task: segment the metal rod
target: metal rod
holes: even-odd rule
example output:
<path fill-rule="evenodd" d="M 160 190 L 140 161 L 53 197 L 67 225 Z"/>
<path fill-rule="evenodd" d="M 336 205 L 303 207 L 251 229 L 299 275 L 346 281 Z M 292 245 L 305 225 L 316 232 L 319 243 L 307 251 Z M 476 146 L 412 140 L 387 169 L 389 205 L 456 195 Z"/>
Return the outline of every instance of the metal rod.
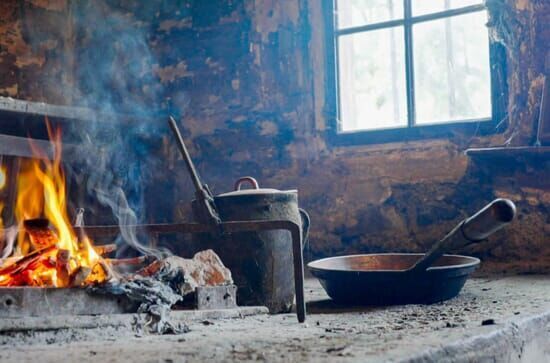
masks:
<path fill-rule="evenodd" d="M 202 184 L 191 158 L 187 150 L 184 142 L 176 122 L 172 116 L 169 116 L 169 124 L 177 141 L 179 149 L 190 173 L 195 189 L 195 193 L 200 223 L 203 222 L 213 224 L 219 224 L 221 221 L 215 206 L 212 194 L 206 184 Z"/>
<path fill-rule="evenodd" d="M 222 222 L 219 226 L 214 225 L 194 223 L 162 224 L 155 224 L 131 226 L 124 226 L 129 227 L 142 228 L 152 233 L 193 233 L 216 232 L 221 227 L 225 233 L 230 233 L 248 231 L 281 230 L 286 230 L 291 233 L 293 248 L 294 276 L 296 303 L 296 309 L 297 317 L 299 322 L 304 322 L 306 317 L 306 312 L 304 290 L 304 275 L 301 228 L 298 224 L 288 220 L 254 220 L 250 221 L 240 221 Z M 86 226 L 82 227 L 86 233 L 92 237 L 101 237 L 117 235 L 120 231 L 120 227 L 116 225 L 110 226 Z"/>
<path fill-rule="evenodd" d="M 194 165 L 186 148 L 185 144 L 176 122 L 172 116 L 169 116 L 169 125 L 175 137 L 180 151 L 188 169 L 191 175 L 191 178 L 195 187 L 197 193 L 200 193 L 202 190 L 202 185 L 199 178 Z"/>
<path fill-rule="evenodd" d="M 465 246 L 469 244 L 481 242 L 492 234 L 505 226 L 514 220 L 516 213 L 516 208 L 513 202 L 509 200 L 499 198 L 490 203 L 475 214 L 461 222 L 441 240 L 433 245 L 431 249 L 407 271 L 413 271 L 419 273 L 423 273 L 428 268 L 440 257 L 445 253 Z"/>

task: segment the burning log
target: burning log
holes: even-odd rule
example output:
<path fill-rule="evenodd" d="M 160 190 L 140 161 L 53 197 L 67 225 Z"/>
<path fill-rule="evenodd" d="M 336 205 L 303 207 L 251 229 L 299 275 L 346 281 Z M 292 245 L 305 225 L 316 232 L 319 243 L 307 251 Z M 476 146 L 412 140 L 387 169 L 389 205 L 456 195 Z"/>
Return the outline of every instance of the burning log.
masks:
<path fill-rule="evenodd" d="M 35 249 L 41 249 L 55 244 L 58 240 L 58 238 L 54 231 L 50 227 L 49 220 L 40 218 L 41 219 L 35 219 L 25 220 L 23 224 L 26 232 L 29 234 L 31 243 Z"/>
<path fill-rule="evenodd" d="M 147 262 L 151 259 L 149 256 L 140 256 L 138 257 L 129 258 L 121 259 L 106 259 L 106 260 L 110 265 L 115 266 L 121 266 L 125 265 L 128 266 L 132 266 L 141 265 Z"/>
<path fill-rule="evenodd" d="M 77 287 L 82 285 L 87 279 L 90 274 L 91 274 L 92 270 L 91 268 L 83 266 L 78 266 L 75 270 L 71 275 L 70 277 L 70 281 L 69 286 L 73 287 Z"/>
<path fill-rule="evenodd" d="M 20 257 L 8 257 L 0 260 L 0 265 L 7 266 L 11 265 L 16 262 L 20 259 L 22 258 Z"/>
<path fill-rule="evenodd" d="M 42 257 L 44 257 L 49 253 L 56 249 L 56 245 L 52 245 L 42 249 L 33 251 L 8 266 L 0 268 L 0 276 L 4 275 L 13 274 L 17 273 L 27 268 L 28 266 Z"/>
<path fill-rule="evenodd" d="M 0 260 L 0 286 L 36 286 L 63 287 L 106 282 L 111 273 L 109 267 L 101 257 L 117 249 L 115 245 L 108 245 L 94 249 L 93 243 L 84 233 L 81 211 L 75 227 L 70 221 L 66 206 L 66 181 L 61 159 L 61 130 L 52 128 L 50 124 L 46 122 L 49 138 L 54 147 L 54 158 L 43 158 L 44 153 L 30 144 L 35 158 L 23 162 L 17 176 L 17 197 L 15 203 L 15 212 L 16 226 L 23 226 L 18 230 L 14 230 L 14 234 L 0 236 L 0 247 L 4 247 L 6 241 L 13 242 L 0 252 L 1 258 L 7 258 L 14 251 L 14 242 L 17 251 L 24 256 L 16 260 Z M 49 220 L 44 218 L 24 219 L 28 216 L 51 216 Z"/>
<path fill-rule="evenodd" d="M 117 245 L 115 244 L 108 244 L 104 245 L 94 246 L 94 249 L 98 255 L 103 256 L 116 251 L 117 247 Z"/>
<path fill-rule="evenodd" d="M 58 249 L 56 256 L 56 269 L 57 275 L 56 273 L 58 287 L 67 287 L 70 282 L 71 269 L 70 264 L 70 251 L 62 249 Z"/>
<path fill-rule="evenodd" d="M 97 283 L 104 282 L 110 279 L 111 277 L 110 269 L 109 268 L 104 260 L 100 260 L 92 267 L 90 272 L 86 278 L 85 282 L 90 283 Z"/>

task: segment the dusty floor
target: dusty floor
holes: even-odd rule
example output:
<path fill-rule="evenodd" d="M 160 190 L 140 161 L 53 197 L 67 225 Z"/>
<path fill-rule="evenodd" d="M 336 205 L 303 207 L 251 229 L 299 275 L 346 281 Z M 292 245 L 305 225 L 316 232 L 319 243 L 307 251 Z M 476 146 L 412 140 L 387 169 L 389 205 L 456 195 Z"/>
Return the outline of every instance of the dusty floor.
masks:
<path fill-rule="evenodd" d="M 122 361 L 143 362 L 258 361 L 359 361 L 363 362 L 398 361 L 418 356 L 417 361 L 425 361 L 431 356 L 421 355 L 429 350 L 434 351 L 450 343 L 467 341 L 473 337 L 499 334 L 499 329 L 509 326 L 520 327 L 522 322 L 538 315 L 545 334 L 536 333 L 546 353 L 545 357 L 550 357 L 550 318 L 550 276 L 520 276 L 516 277 L 480 278 L 470 280 L 460 296 L 450 301 L 429 306 L 399 306 L 387 308 L 343 309 L 332 305 L 316 281 L 308 280 L 306 285 L 309 304 L 309 316 L 306 324 L 298 324 L 294 315 L 260 315 L 238 319 L 197 321 L 190 323 L 191 332 L 180 335 L 150 336 L 140 337 L 114 329 L 34 332 L 5 333 L 0 335 L 0 362 L 60 362 L 64 361 L 93 362 L 118 362 Z M 522 345 L 516 361 L 530 361 Z M 465 356 L 455 355 L 451 361 L 463 361 L 471 359 Z"/>

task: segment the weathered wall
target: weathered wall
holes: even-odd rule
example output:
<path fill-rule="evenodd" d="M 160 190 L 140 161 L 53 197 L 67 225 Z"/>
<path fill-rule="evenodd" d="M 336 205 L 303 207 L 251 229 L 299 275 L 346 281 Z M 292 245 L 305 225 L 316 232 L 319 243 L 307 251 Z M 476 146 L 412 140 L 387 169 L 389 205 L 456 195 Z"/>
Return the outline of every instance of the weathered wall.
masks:
<path fill-rule="evenodd" d="M 550 40 L 550 4 L 544 0 L 497 0 L 488 2 L 496 9 L 494 21 L 508 46 L 509 126 L 505 133 L 483 138 L 468 135 L 406 143 L 348 147 L 333 147 L 325 141 L 326 121 L 324 113 L 324 72 L 325 62 L 322 14 L 317 0 L 238 0 L 151 2 L 102 0 L 99 7 L 106 17 L 117 16 L 146 34 L 154 62 L 141 65 L 138 83 L 124 83 L 125 90 L 131 89 L 135 101 L 144 100 L 153 108 L 166 110 L 177 115 L 182 124 L 189 147 L 203 177 L 218 192 L 227 192 L 236 178 L 243 175 L 254 175 L 265 187 L 298 188 L 302 205 L 309 210 L 313 220 L 310 245 L 305 255 L 310 258 L 345 253 L 424 250 L 465 216 L 497 196 L 511 197 L 517 204 L 521 215 L 515 225 L 491 238 L 491 243 L 470 251 L 485 258 L 487 266 L 499 270 L 550 271 L 549 215 L 550 183 L 548 157 L 474 164 L 462 153 L 469 146 L 501 145 L 510 139 L 513 146 L 531 143 L 541 87 Z M 68 72 L 71 56 L 62 49 L 74 39 L 64 16 L 73 12 L 61 2 L 43 1 L 51 9 L 43 11 L 62 17 L 55 30 L 46 29 L 43 46 L 34 49 L 30 67 L 21 62 L 28 54 L 22 28 L 25 21 L 18 1 L 7 1 L 0 16 L 0 30 L 10 36 L 1 38 L 0 69 L 13 70 L 14 74 L 36 74 L 37 69 L 50 80 L 68 81 L 75 72 Z M 170 138 L 165 137 L 160 152 L 167 162 L 149 186 L 147 215 L 150 221 L 173 221 L 187 218 L 192 191 L 186 171 Z M 40 97 L 43 93 L 26 91 L 34 83 L 39 90 L 42 83 L 11 76 L 0 80 L 0 93 L 24 98 Z M 78 72 L 78 66 L 86 61 L 95 29 L 77 35 L 74 53 L 79 83 L 86 84 L 86 73 Z M 138 57 L 127 57 L 122 63 L 129 64 Z M 158 210 L 173 211 L 160 217 Z"/>
<path fill-rule="evenodd" d="M 469 146 L 503 145 L 510 137 L 512 146 L 531 143 L 549 39 L 547 27 L 550 9 L 545 1 L 519 1 L 495 2 L 494 23 L 499 25 L 498 34 L 508 35 L 509 128 L 505 133 L 480 139 L 472 135 L 457 135 L 450 139 L 355 147 L 331 147 L 324 136 L 327 121 L 324 115 L 324 52 L 322 16 L 317 1 L 225 1 L 199 6 L 191 1 L 189 16 L 162 20 L 170 27 L 158 27 L 155 43 L 170 54 L 177 53 L 176 59 L 162 66 L 168 87 L 185 94 L 184 104 L 176 105 L 185 112 L 182 121 L 204 177 L 220 192 L 228 190 L 233 179 L 244 174 L 254 175 L 265 186 L 283 188 L 298 187 L 302 204 L 311 214 L 314 220 L 308 257 L 364 252 L 424 250 L 466 215 L 475 211 L 496 196 L 510 197 L 517 203 L 520 217 L 514 226 L 496 235 L 491 243 L 469 250 L 489 262 L 485 266 L 500 270 L 547 271 L 550 267 L 550 252 L 548 223 L 549 165 L 539 158 L 504 161 L 496 166 L 491 162 L 474 164 L 462 153 Z M 181 207 L 187 204 L 190 193 L 175 192 Z M 506 27 L 513 30 L 509 35 L 501 30 Z M 178 180 L 187 180 L 183 171 Z"/>
<path fill-rule="evenodd" d="M 70 13 L 66 0 L 38 0 L 26 1 L 6 0 L 0 2 L 0 95 L 9 97 L 62 104 L 71 103 L 71 93 L 73 62 L 72 57 L 73 53 L 72 32 Z"/>

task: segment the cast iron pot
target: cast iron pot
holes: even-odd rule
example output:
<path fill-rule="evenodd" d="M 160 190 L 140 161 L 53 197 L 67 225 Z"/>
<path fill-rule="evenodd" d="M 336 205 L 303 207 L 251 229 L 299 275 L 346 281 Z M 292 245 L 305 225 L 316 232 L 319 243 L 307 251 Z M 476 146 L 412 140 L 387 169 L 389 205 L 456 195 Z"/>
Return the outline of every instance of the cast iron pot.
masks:
<path fill-rule="evenodd" d="M 237 305 L 266 305 L 271 313 L 289 312 L 294 302 L 294 283 L 292 245 L 291 236 L 285 231 L 263 231 L 261 232 L 241 232 L 223 236 L 201 235 L 201 247 L 211 248 L 218 254 L 225 265 L 231 270 L 234 281 L 238 288 L 237 295 Z M 222 221 L 275 220 L 289 220 L 302 226 L 303 245 L 307 244 L 307 237 L 310 223 L 308 214 L 298 207 L 298 194 L 296 190 L 281 191 L 276 189 L 261 188 L 253 177 L 242 177 L 235 184 L 234 191 L 214 196 L 214 203 Z M 244 183 L 251 183 L 252 189 L 240 189 Z M 195 218 L 200 219 L 199 213 L 195 213 Z"/>

